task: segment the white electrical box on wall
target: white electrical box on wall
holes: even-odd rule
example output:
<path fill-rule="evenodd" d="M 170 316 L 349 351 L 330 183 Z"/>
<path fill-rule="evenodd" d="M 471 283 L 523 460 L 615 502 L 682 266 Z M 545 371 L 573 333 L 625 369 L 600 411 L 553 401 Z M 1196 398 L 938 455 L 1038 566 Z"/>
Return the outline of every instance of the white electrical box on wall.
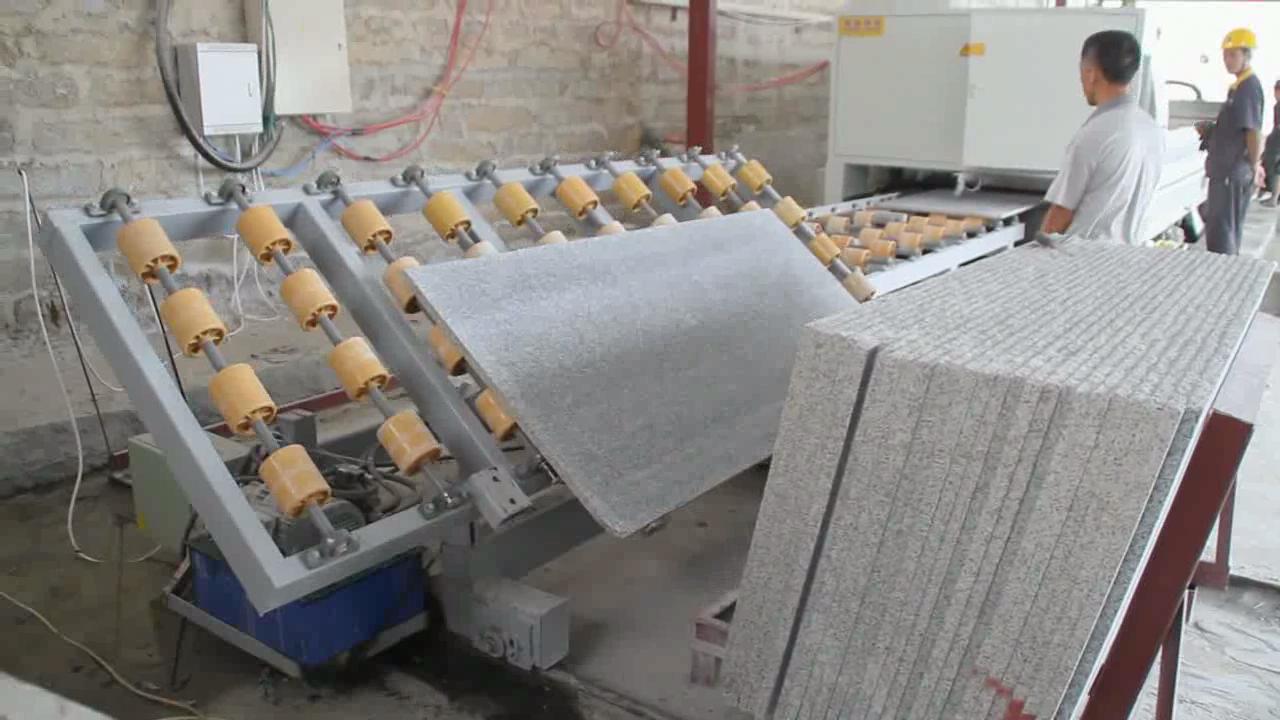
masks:
<path fill-rule="evenodd" d="M 256 134 L 263 132 L 263 113 L 257 45 L 238 43 L 192 43 L 177 46 L 177 57 L 179 93 L 186 108 L 187 114 L 206 136 Z"/>
<path fill-rule="evenodd" d="M 343 0 L 245 0 L 246 23 L 251 40 L 263 47 L 263 57 L 269 59 L 274 46 L 276 71 L 275 110 L 277 115 L 349 113 L 352 109 L 346 23 Z M 270 38 L 274 30 L 274 44 Z"/>

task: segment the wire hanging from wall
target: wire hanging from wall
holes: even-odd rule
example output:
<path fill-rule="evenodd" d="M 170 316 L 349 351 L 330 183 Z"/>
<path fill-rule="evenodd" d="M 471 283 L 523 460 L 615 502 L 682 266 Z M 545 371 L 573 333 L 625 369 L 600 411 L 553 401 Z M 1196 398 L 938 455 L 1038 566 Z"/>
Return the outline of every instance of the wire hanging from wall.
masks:
<path fill-rule="evenodd" d="M 311 115 L 300 116 L 299 121 L 309 130 L 324 137 L 312 154 L 312 158 L 326 143 L 338 154 L 349 159 L 367 162 L 389 162 L 406 156 L 419 148 L 437 125 L 447 95 L 467 71 L 490 26 L 493 9 L 493 0 L 488 0 L 479 33 L 460 63 L 458 62 L 460 45 L 461 28 L 466 15 L 468 0 L 459 0 L 454 15 L 445 66 L 439 82 L 425 100 L 413 111 L 391 119 L 361 126 L 347 127 L 328 124 Z M 373 156 L 359 152 L 339 142 L 337 138 L 369 136 L 407 125 L 420 125 L 424 123 L 425 127 L 412 141 L 397 149 L 381 156 Z"/>
<path fill-rule="evenodd" d="M 663 46 L 661 41 L 639 22 L 631 11 L 628 0 L 618 0 L 617 11 L 614 19 L 600 23 L 594 33 L 594 40 L 599 49 L 612 50 L 617 46 L 624 31 L 630 31 L 640 37 L 643 44 L 657 54 L 662 61 L 682 75 L 688 75 L 688 64 Z M 824 60 L 769 79 L 749 83 L 718 85 L 716 90 L 728 94 L 741 94 L 776 89 L 801 82 L 829 68 L 829 61 Z"/>

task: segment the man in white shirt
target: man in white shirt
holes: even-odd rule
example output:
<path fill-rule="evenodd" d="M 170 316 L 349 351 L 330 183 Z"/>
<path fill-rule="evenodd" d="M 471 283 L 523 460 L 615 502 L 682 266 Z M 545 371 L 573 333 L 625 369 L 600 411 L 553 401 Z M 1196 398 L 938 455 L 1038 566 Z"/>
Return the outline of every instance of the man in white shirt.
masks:
<path fill-rule="evenodd" d="M 1164 151 L 1164 132 L 1129 92 L 1129 86 L 1141 66 L 1141 50 L 1137 39 L 1128 32 L 1112 30 L 1093 34 L 1083 44 L 1080 66 L 1081 85 L 1086 99 L 1096 109 L 1068 145 L 1065 162 L 1044 198 L 1051 204 L 1040 229 L 1046 235 L 1062 234 L 1079 237 L 1140 244 L 1146 239 L 1139 236 L 1141 225 L 1158 182 Z"/>

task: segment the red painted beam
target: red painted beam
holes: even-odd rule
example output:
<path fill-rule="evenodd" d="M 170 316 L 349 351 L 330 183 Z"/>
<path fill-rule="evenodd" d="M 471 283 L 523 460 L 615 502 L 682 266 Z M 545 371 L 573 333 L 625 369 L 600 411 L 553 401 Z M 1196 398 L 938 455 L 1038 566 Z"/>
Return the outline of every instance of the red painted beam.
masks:
<path fill-rule="evenodd" d="M 689 0 L 688 50 L 688 72 L 686 115 L 686 146 L 700 146 L 706 151 L 714 150 L 715 120 L 715 75 L 717 51 L 716 34 L 717 0 Z"/>
<path fill-rule="evenodd" d="M 1225 590 L 1229 584 L 1230 572 L 1230 554 L 1235 498 L 1235 487 L 1234 483 L 1219 515 L 1217 525 L 1217 537 L 1215 553 L 1212 561 L 1201 561 L 1198 566 L 1192 583 L 1197 586 Z"/>
<path fill-rule="evenodd" d="M 1202 550 L 1233 485 L 1237 469 L 1247 447 L 1252 431 L 1251 424 L 1215 411 L 1210 416 L 1193 451 L 1186 473 L 1176 493 L 1109 652 L 1091 688 L 1082 720 L 1111 720 L 1129 717 L 1159 650 L 1168 637 L 1197 568 Z"/>
<path fill-rule="evenodd" d="M 1160 670 L 1157 689 L 1156 720 L 1174 720 L 1177 701 L 1177 684 L 1179 672 L 1181 642 L 1184 622 L 1188 617 L 1195 590 L 1188 588 L 1184 602 L 1179 607 L 1171 627 L 1162 647 L 1160 658 Z"/>

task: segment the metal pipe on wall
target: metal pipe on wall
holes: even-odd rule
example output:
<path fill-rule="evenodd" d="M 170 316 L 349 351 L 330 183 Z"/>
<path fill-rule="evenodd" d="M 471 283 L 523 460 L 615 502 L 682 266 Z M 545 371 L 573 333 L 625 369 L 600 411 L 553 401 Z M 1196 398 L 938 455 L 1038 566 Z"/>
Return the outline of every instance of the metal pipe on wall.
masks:
<path fill-rule="evenodd" d="M 699 146 L 710 152 L 714 150 L 715 118 L 715 70 L 717 51 L 716 24 L 717 0 L 690 0 L 689 7 L 688 47 L 689 67 L 687 89 L 686 147 Z"/>

